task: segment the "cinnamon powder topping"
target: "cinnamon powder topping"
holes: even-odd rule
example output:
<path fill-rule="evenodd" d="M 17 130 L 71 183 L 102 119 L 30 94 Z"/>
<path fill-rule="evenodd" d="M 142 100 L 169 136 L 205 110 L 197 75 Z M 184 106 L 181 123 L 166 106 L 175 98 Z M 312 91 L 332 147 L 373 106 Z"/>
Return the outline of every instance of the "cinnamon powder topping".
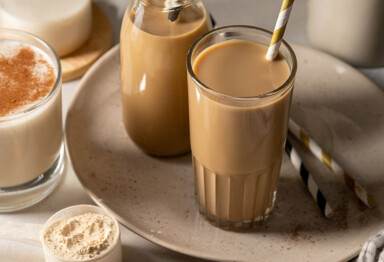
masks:
<path fill-rule="evenodd" d="M 50 91 L 55 84 L 56 78 L 53 67 L 38 53 L 28 46 L 22 45 L 6 46 L 8 45 L 0 45 L 1 48 L 8 48 L 8 54 L 0 53 L 0 117 L 12 114 L 25 109 L 31 106 L 35 103 L 43 99 Z"/>

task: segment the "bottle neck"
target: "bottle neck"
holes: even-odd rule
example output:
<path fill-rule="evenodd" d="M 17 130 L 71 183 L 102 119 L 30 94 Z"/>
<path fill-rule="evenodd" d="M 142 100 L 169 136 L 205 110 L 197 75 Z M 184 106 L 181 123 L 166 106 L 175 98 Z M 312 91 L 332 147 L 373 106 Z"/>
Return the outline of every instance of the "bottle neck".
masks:
<path fill-rule="evenodd" d="M 161 8 L 165 10 L 168 10 L 183 7 L 193 4 L 194 4 L 201 0 L 140 0 L 141 2 L 147 6 L 149 6 Z"/>

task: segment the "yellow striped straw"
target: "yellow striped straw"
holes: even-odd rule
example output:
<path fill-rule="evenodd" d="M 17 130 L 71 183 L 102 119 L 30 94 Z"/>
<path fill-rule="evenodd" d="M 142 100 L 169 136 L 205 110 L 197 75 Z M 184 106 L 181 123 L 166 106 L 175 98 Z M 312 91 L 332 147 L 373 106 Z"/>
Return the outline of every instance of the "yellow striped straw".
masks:
<path fill-rule="evenodd" d="M 345 170 L 320 147 L 302 128 L 291 119 L 289 121 L 289 131 L 307 148 L 327 167 L 336 174 L 343 176 L 345 185 L 352 190 L 357 197 L 368 207 L 370 208 L 374 206 L 374 202 L 373 197 L 369 194 L 365 188 L 364 188 L 348 174 Z"/>
<path fill-rule="evenodd" d="M 266 58 L 268 60 L 274 60 L 278 53 L 279 49 L 286 27 L 292 7 L 294 0 L 283 0 L 283 1 L 275 27 L 267 53 Z"/>

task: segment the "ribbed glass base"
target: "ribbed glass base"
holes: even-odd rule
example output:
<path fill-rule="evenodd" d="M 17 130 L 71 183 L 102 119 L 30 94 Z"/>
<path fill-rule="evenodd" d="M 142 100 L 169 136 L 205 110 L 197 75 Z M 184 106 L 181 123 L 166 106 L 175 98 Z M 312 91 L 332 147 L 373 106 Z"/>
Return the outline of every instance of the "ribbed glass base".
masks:
<path fill-rule="evenodd" d="M 202 216 L 211 224 L 226 230 L 244 230 L 253 228 L 255 226 L 263 224 L 268 218 L 273 209 L 273 206 L 267 209 L 266 213 L 262 216 L 258 216 L 256 217 L 252 220 L 240 221 L 240 222 L 225 220 L 220 219 L 215 216 L 210 215 L 204 207 L 197 202 L 199 206 L 199 210 Z"/>
<path fill-rule="evenodd" d="M 225 229 L 245 229 L 250 228 L 265 221 L 269 216 L 274 206 L 281 164 L 280 160 L 268 168 L 254 173 L 244 174 L 220 174 L 211 170 L 199 163 L 197 159 L 193 157 L 196 197 L 200 213 L 209 221 L 215 225 Z"/>

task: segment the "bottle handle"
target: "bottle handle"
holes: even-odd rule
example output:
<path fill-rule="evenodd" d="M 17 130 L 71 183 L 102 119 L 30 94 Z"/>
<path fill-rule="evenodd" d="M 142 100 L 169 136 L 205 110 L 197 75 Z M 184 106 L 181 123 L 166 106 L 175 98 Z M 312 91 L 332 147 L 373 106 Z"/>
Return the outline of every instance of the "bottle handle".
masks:
<path fill-rule="evenodd" d="M 215 28 L 216 22 L 212 14 L 213 13 L 209 13 L 209 15 L 212 25 L 213 28 Z"/>

